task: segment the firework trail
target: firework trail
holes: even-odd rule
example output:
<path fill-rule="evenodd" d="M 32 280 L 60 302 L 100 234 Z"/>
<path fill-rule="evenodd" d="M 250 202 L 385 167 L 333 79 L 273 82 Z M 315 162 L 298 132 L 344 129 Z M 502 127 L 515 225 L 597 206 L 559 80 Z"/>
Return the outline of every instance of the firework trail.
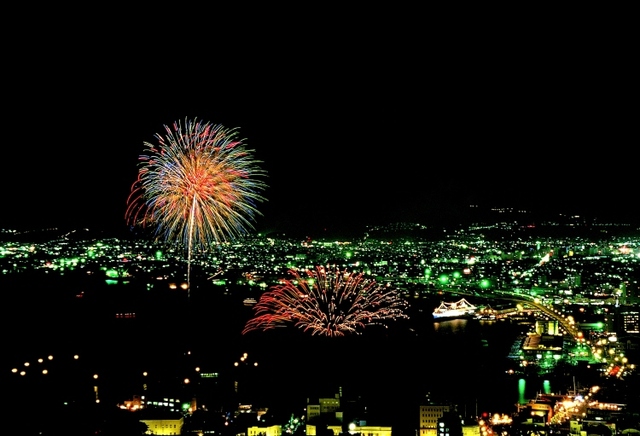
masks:
<path fill-rule="evenodd" d="M 318 266 L 313 270 L 305 270 L 306 278 L 296 270 L 289 270 L 292 279 L 286 279 L 263 294 L 254 308 L 255 316 L 248 321 L 243 330 L 243 334 L 256 330 L 266 330 L 292 325 L 312 334 L 332 337 L 343 336 L 347 334 L 361 334 L 364 327 L 372 325 L 385 325 L 386 321 L 409 317 L 405 312 L 407 305 L 394 288 L 378 284 L 374 280 L 365 278 L 362 273 L 355 273 L 335 268 Z"/>
<path fill-rule="evenodd" d="M 133 184 L 127 202 L 125 217 L 128 224 L 154 228 L 156 236 L 168 242 L 175 242 L 186 247 L 190 264 L 192 250 L 199 248 L 205 250 L 211 245 L 233 239 L 250 231 L 257 216 L 261 215 L 256 205 L 266 199 L 261 195 L 267 186 L 263 179 L 267 173 L 259 167 L 260 162 L 253 157 L 253 151 L 246 148 L 236 129 L 228 129 L 220 125 L 185 119 L 185 123 L 175 122 L 172 127 L 165 126 L 165 136 L 156 133 L 157 145 L 145 142 L 145 153 L 140 156 L 138 178 Z"/>

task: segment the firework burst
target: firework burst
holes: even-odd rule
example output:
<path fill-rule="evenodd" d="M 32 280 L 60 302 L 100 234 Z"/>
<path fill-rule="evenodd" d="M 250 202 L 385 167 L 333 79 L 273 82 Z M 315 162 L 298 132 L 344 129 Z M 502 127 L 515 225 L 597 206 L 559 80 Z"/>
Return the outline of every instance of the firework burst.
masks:
<path fill-rule="evenodd" d="M 366 278 L 362 273 L 355 273 L 328 267 L 318 266 L 313 270 L 305 270 L 304 275 L 293 269 L 289 271 L 292 279 L 285 279 L 263 294 L 254 308 L 255 316 L 246 323 L 242 334 L 255 330 L 265 330 L 292 325 L 312 334 L 331 337 L 344 336 L 348 334 L 361 334 L 364 328 L 371 325 L 386 325 L 387 321 L 409 317 L 405 312 L 407 304 L 395 290 L 389 286 L 378 284 L 374 280 Z"/>
<path fill-rule="evenodd" d="M 251 230 L 257 216 L 261 215 L 256 205 L 266 199 L 261 195 L 266 188 L 263 178 L 267 173 L 259 167 L 260 162 L 253 157 L 253 151 L 246 148 L 243 140 L 238 138 L 238 129 L 228 129 L 220 125 L 185 119 L 184 125 L 177 121 L 170 127 L 165 125 L 165 135 L 156 134 L 157 144 L 145 143 L 145 153 L 140 156 L 138 178 L 133 184 L 127 202 L 125 217 L 127 224 L 153 228 L 157 237 L 165 241 L 183 244 L 187 250 L 190 264 L 192 249 L 206 249 L 211 245 L 233 239 Z"/>

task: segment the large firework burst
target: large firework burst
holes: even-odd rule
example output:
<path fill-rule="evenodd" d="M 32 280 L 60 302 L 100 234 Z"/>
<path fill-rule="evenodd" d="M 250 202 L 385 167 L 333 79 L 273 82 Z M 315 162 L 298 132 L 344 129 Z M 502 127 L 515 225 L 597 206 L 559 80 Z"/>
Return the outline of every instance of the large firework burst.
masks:
<path fill-rule="evenodd" d="M 246 233 L 252 228 L 256 218 L 260 213 L 257 208 L 258 203 L 266 199 L 261 195 L 267 186 L 263 179 L 267 172 L 259 167 L 260 162 L 253 157 L 253 151 L 246 148 L 243 140 L 238 138 L 238 128 L 228 129 L 221 125 L 186 119 L 184 125 L 176 121 L 171 128 L 165 125 L 165 135 L 156 134 L 157 145 L 145 142 L 145 153 L 140 156 L 138 179 L 133 184 L 128 198 L 125 219 L 129 225 L 150 226 L 155 229 L 156 236 L 167 242 L 181 243 L 187 248 L 189 265 L 193 248 L 202 248 L 231 239 Z"/>
<path fill-rule="evenodd" d="M 246 323 L 242 334 L 255 330 L 265 330 L 292 325 L 312 334 L 333 337 L 349 334 L 361 334 L 364 327 L 375 324 L 386 325 L 386 321 L 409 317 L 405 312 L 408 303 L 390 286 L 378 284 L 375 280 L 366 278 L 362 273 L 356 273 L 329 267 L 317 266 L 314 270 L 306 269 L 303 275 L 294 269 L 288 270 L 292 278 L 283 280 L 262 295 L 254 308 L 255 316 Z"/>

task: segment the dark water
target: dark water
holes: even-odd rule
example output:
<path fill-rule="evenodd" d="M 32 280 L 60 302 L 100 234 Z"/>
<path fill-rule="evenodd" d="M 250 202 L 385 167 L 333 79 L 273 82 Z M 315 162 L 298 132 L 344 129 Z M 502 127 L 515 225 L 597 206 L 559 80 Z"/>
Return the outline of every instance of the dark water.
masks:
<path fill-rule="evenodd" d="M 411 320 L 391 324 L 389 329 L 371 329 L 362 335 L 337 338 L 317 337 L 292 328 L 242 335 L 240 331 L 254 310 L 243 305 L 241 298 L 227 295 L 195 298 L 189 303 L 174 295 L 141 297 L 134 293 L 118 300 L 115 294 L 77 298 L 75 289 L 63 298 L 46 295 L 34 300 L 23 296 L 13 299 L 3 325 L 5 350 L 2 360 L 2 382 L 16 397 L 40 398 L 42 407 L 63 398 L 75 401 L 93 401 L 97 385 L 101 403 L 115 405 L 137 394 L 195 396 L 212 408 L 248 403 L 270 407 L 288 413 L 302 413 L 307 401 L 341 394 L 345 400 L 356 400 L 367 407 L 368 417 L 399 430 L 418 427 L 419 406 L 429 399 L 455 402 L 462 414 L 473 415 L 483 412 L 512 412 L 518 399 L 518 377 L 505 373 L 515 365 L 507 357 L 514 342 L 530 326 L 504 321 L 453 320 L 434 322 L 429 313 L 440 301 L 424 300 L 413 304 Z M 185 377 L 197 382 L 199 373 L 219 373 L 218 379 L 184 384 Z M 10 372 L 13 367 L 23 369 L 26 361 L 32 363 L 27 376 L 21 378 Z M 128 305 L 112 301 L 129 301 L 133 319 L 115 318 L 114 313 L 126 313 Z M 49 378 L 35 373 L 38 365 L 51 367 Z M 534 391 L 538 380 L 531 380 L 529 389 Z M 38 357 L 45 358 L 45 365 L 35 363 Z M 47 355 L 53 355 L 55 359 L 47 364 Z"/>

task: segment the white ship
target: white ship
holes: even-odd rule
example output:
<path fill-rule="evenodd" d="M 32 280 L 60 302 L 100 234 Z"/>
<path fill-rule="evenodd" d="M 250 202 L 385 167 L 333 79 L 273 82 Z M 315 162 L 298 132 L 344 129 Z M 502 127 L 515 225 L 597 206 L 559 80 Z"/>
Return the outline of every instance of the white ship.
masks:
<path fill-rule="evenodd" d="M 471 304 L 464 298 L 456 302 L 442 302 L 432 313 L 434 319 L 448 319 L 459 318 L 474 317 L 477 307 Z"/>

